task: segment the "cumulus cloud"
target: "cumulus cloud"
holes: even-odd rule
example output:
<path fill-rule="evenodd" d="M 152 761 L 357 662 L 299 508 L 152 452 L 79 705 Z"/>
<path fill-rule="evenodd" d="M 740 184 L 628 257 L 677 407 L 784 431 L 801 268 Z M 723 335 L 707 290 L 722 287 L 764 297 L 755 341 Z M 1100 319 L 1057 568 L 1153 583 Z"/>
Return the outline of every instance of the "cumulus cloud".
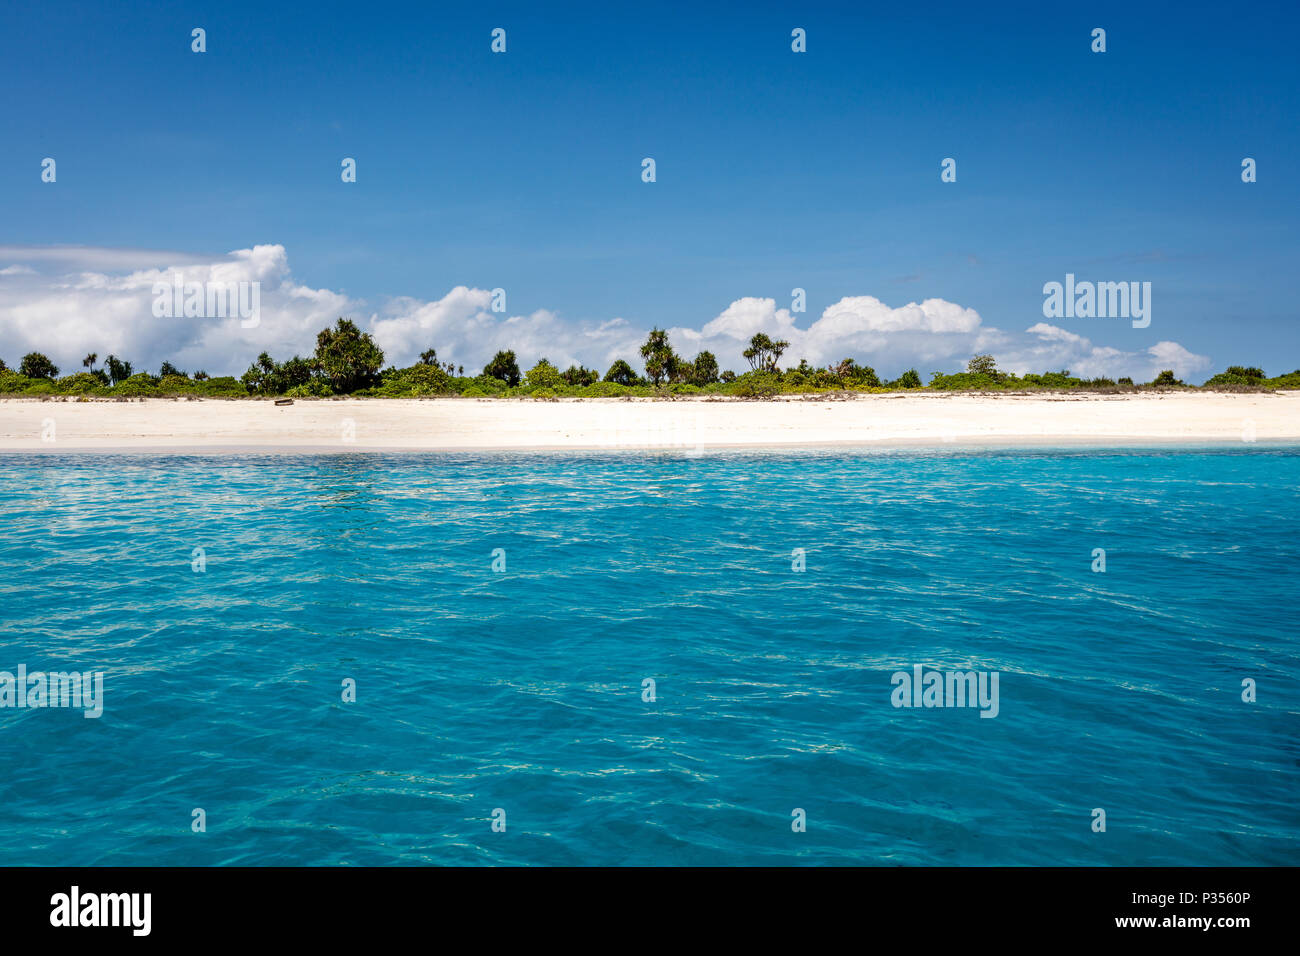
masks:
<path fill-rule="evenodd" d="M 745 298 L 736 301 L 698 331 L 687 328 L 670 329 L 670 337 L 680 350 L 691 355 L 702 348 L 716 353 L 723 365 L 733 364 L 753 334 L 761 331 L 790 343 L 785 356 L 790 365 L 804 359 L 815 365 L 824 365 L 848 357 L 874 361 L 882 365 L 910 361 L 940 362 L 959 354 L 967 356 L 980 328 L 980 317 L 975 311 L 937 298 L 893 308 L 872 296 L 845 297 L 828 308 L 806 328 L 798 328 L 789 310 L 777 307 L 771 298 Z"/>
<path fill-rule="evenodd" d="M 342 294 L 302 287 L 290 280 L 284 247 L 266 244 L 201 261 L 192 255 L 154 253 L 150 265 L 141 267 L 143 253 L 132 251 L 119 256 L 112 250 L 62 249 L 57 256 L 47 251 L 5 247 L 10 257 L 56 265 L 61 270 L 49 275 L 32 270 L 0 278 L 0 356 L 16 356 L 35 349 L 49 354 L 59 366 L 80 368 L 80 360 L 86 352 L 97 352 L 101 359 L 111 353 L 130 360 L 138 367 L 156 368 L 165 359 L 188 368 L 205 368 L 214 373 L 240 371 L 263 349 L 279 355 L 302 350 L 316 330 L 357 305 Z M 155 284 L 260 282 L 262 310 L 257 328 L 241 328 L 240 318 L 159 318 L 154 315 Z"/>
<path fill-rule="evenodd" d="M 619 317 L 581 323 L 544 308 L 524 314 L 494 311 L 491 291 L 458 286 L 434 301 L 397 296 L 372 304 L 326 288 L 312 288 L 294 281 L 282 245 L 260 245 L 217 256 L 137 250 L 0 246 L 0 298 L 0 355 L 11 362 L 30 350 L 44 351 L 67 371 L 78 367 L 85 353 L 114 354 L 153 370 L 163 361 L 216 374 L 240 374 L 262 350 L 280 359 L 312 352 L 317 331 L 346 315 L 373 334 L 391 364 L 407 365 L 432 346 L 441 359 L 479 370 L 498 349 L 513 349 L 525 367 L 544 355 L 561 367 L 580 362 L 603 371 L 618 357 L 637 363 L 647 329 Z M 842 297 L 811 321 L 768 298 L 739 298 L 702 326 L 669 328 L 672 345 L 688 359 L 703 349 L 714 353 L 723 368 L 744 369 L 743 350 L 757 331 L 790 342 L 782 365 L 796 365 L 801 358 L 820 366 L 851 356 L 891 377 L 911 366 L 923 373 L 959 370 L 973 353 L 993 352 L 1002 368 L 1017 372 L 1067 369 L 1085 377 L 1129 375 L 1146 381 L 1170 367 L 1181 377 L 1208 369 L 1210 361 L 1169 340 L 1133 352 L 1094 344 L 1080 333 L 1040 322 L 1019 333 L 985 325 L 977 311 L 936 297 L 893 307 L 872 296 Z M 260 322 L 245 328 L 239 318 L 159 318 L 154 315 L 155 284 L 259 282 Z"/>
<path fill-rule="evenodd" d="M 522 315 L 492 312 L 492 292 L 458 286 L 437 301 L 425 302 L 408 298 L 392 299 L 370 322 L 371 332 L 388 357 L 398 364 L 409 364 L 425 349 L 435 346 L 440 360 L 464 364 L 468 369 L 481 369 L 497 350 L 514 350 L 522 363 L 530 363 L 543 356 L 561 367 L 576 363 L 592 364 L 603 371 L 619 356 L 634 356 L 645 334 L 621 318 L 599 323 L 571 323 L 552 311 L 543 309 Z"/>
<path fill-rule="evenodd" d="M 998 356 L 999 367 L 1016 373 L 1049 371 L 1067 369 L 1076 375 L 1085 378 L 1130 376 L 1136 381 L 1151 381 L 1161 370 L 1171 369 L 1179 376 L 1194 375 L 1209 369 L 1211 362 L 1208 357 L 1194 354 L 1175 342 L 1163 341 L 1144 349 L 1127 352 L 1113 347 L 1097 346 L 1084 336 L 1046 323 L 1037 323 L 1026 330 L 1027 339 L 1012 350 Z"/>
<path fill-rule="evenodd" d="M 760 331 L 789 342 L 783 364 L 789 366 L 804 358 L 814 365 L 828 365 L 850 356 L 891 376 L 914 366 L 925 376 L 930 372 L 962 370 L 972 354 L 994 353 L 1000 368 L 1017 373 L 1068 370 L 1084 378 L 1130 376 L 1139 381 L 1149 381 L 1162 369 L 1173 369 L 1179 376 L 1195 374 L 1210 368 L 1210 358 L 1194 354 L 1175 342 L 1164 341 L 1145 349 L 1129 351 L 1094 344 L 1083 335 L 1040 322 L 1019 333 L 984 325 L 978 311 L 938 298 L 891 307 L 871 296 L 846 297 L 830 306 L 804 330 L 797 327 L 789 310 L 777 308 L 774 299 L 749 298 L 738 300 L 698 331 L 687 328 L 670 329 L 671 340 L 688 356 L 704 348 L 722 357 L 724 367 L 742 351 L 752 335 Z"/>

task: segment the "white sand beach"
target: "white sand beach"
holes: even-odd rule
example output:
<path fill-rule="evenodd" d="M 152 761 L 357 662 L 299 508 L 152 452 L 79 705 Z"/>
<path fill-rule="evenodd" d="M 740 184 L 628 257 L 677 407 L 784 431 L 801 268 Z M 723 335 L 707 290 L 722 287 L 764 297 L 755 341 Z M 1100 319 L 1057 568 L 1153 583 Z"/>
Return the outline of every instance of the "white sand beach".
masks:
<path fill-rule="evenodd" d="M 204 449 L 310 450 L 683 449 L 852 445 L 930 445 L 1041 446 L 1273 441 L 1300 440 L 1300 392 L 1239 394 L 1170 392 L 1135 395 L 983 395 L 940 393 L 862 395 L 839 400 L 798 396 L 773 401 L 701 400 L 621 400 L 379 399 L 301 400 L 280 407 L 268 400 L 169 400 L 99 401 L 12 399 L 0 401 L 0 450 L 44 452 L 83 450 Z"/>

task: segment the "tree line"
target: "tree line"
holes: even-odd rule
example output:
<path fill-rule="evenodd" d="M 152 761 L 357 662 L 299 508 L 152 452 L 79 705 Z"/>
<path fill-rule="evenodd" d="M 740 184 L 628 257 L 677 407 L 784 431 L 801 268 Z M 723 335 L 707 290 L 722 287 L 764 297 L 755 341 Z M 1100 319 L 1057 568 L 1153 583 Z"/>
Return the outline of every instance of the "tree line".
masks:
<path fill-rule="evenodd" d="M 616 359 L 605 373 L 576 364 L 561 370 L 544 357 L 522 372 L 514 350 L 499 350 L 480 372 L 466 376 L 464 366 L 440 360 L 434 347 L 424 350 L 415 366 L 385 368 L 382 348 L 350 319 L 341 318 L 318 333 L 312 355 L 279 361 L 263 351 L 242 376 L 211 377 L 203 370 L 188 373 L 165 361 L 156 375 L 135 370 L 130 362 L 109 354 L 101 364 L 95 352 L 84 357 L 82 371 L 61 377 L 59 368 L 43 353 L 30 351 L 13 371 L 0 358 L 0 394 L 55 394 L 140 396 L 193 394 L 217 397 L 273 396 L 308 397 L 343 396 L 413 397 L 430 395 L 562 397 L 713 393 L 743 397 L 766 397 L 783 393 L 917 389 L 952 390 L 1067 389 L 1121 390 L 1149 387 L 1189 387 L 1170 370 L 1161 371 L 1152 382 L 1136 384 L 1129 378 L 1079 378 L 1066 371 L 1019 375 L 999 370 L 992 355 L 975 355 L 962 373 L 933 372 L 927 386 L 913 367 L 893 380 L 883 380 L 872 367 L 850 358 L 819 368 L 804 361 L 783 371 L 779 364 L 790 343 L 757 332 L 741 354 L 750 368 L 742 374 L 720 369 L 716 355 L 703 350 L 690 360 L 674 351 L 666 330 L 653 328 L 640 348 L 643 376 L 626 359 Z M 1233 366 L 1203 383 L 1208 388 L 1300 388 L 1300 370 L 1270 379 L 1257 367 Z"/>

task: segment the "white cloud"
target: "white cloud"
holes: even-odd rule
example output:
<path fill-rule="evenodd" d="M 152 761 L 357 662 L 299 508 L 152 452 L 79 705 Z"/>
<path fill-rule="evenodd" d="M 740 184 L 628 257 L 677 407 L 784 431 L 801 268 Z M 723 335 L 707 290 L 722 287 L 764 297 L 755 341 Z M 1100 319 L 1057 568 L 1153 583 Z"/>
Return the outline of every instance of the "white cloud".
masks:
<path fill-rule="evenodd" d="M 639 365 L 638 349 L 648 330 L 618 317 L 598 322 L 575 322 L 545 308 L 519 315 L 493 312 L 490 291 L 459 286 L 433 301 L 398 296 L 373 306 L 331 289 L 305 287 L 292 279 L 283 245 L 260 245 L 218 256 L 84 247 L 0 247 L 0 260 L 15 263 L 0 271 L 0 356 L 13 363 L 27 351 L 42 350 L 67 371 L 78 368 L 85 353 L 116 354 L 141 368 L 156 369 L 164 359 L 187 369 L 239 375 L 262 350 L 280 359 L 312 352 L 317 331 L 345 315 L 372 332 L 393 365 L 411 364 L 425 348 L 436 348 L 440 359 L 479 370 L 498 349 L 513 349 L 525 368 L 543 355 L 561 367 L 577 361 L 604 370 L 618 357 Z M 871 296 L 842 297 L 811 322 L 766 298 L 741 297 L 699 328 L 675 327 L 668 330 L 673 347 L 688 358 L 707 348 L 724 368 L 745 369 L 742 353 L 751 335 L 761 331 L 790 343 L 782 365 L 796 365 L 801 358 L 820 366 L 851 356 L 890 377 L 912 366 L 922 373 L 958 370 L 976 352 L 992 352 L 1003 369 L 1017 372 L 1068 369 L 1084 377 L 1129 375 L 1147 381 L 1162 368 L 1172 368 L 1180 377 L 1207 369 L 1211 361 L 1169 341 L 1129 352 L 1093 344 L 1081 334 L 1041 322 L 1019 333 L 984 325 L 977 310 L 934 298 L 892 307 Z M 241 328 L 240 319 L 155 318 L 153 283 L 190 282 L 260 282 L 262 319 L 255 328 Z M 27 261 L 53 265 L 53 274 L 37 273 Z"/>
<path fill-rule="evenodd" d="M 64 369 L 78 368 L 83 354 L 97 351 L 101 360 L 110 353 L 132 361 L 135 367 L 156 369 L 164 359 L 189 369 L 205 368 L 214 374 L 242 371 L 262 349 L 283 357 L 310 347 L 315 331 L 357 305 L 339 293 L 301 288 L 290 279 L 284 247 L 266 244 L 197 262 L 191 255 L 158 253 L 150 265 L 141 266 L 143 253 L 131 251 L 69 249 L 59 256 L 38 249 L 29 257 L 77 269 L 54 276 L 6 275 L 0 282 L 0 356 L 16 357 L 30 350 L 42 350 Z M 178 280 L 185 282 L 260 282 L 262 293 L 261 321 L 257 328 L 241 329 L 240 319 L 158 318 L 153 315 L 154 283 Z M 106 265 L 124 266 L 131 271 L 102 271 Z M 22 258 L 14 247 L 6 248 L 11 258 Z"/>
<path fill-rule="evenodd" d="M 1193 354 L 1177 343 L 1164 341 L 1148 348 L 1127 352 L 1117 348 L 1095 345 L 1087 338 L 1071 331 L 1045 323 L 1039 323 L 1026 330 L 1029 339 L 998 355 L 998 367 L 1015 373 L 1053 371 L 1066 369 L 1083 378 L 1130 376 L 1136 381 L 1151 381 L 1162 369 L 1172 369 L 1178 376 L 1193 375 L 1209 368 L 1211 363 L 1208 357 Z"/>
<path fill-rule="evenodd" d="M 797 364 L 801 358 L 820 366 L 851 356 L 875 362 L 882 366 L 911 361 L 939 361 L 957 354 L 968 356 L 973 334 L 979 330 L 980 316 L 973 310 L 936 298 L 892 308 L 872 296 L 845 297 L 828 308 L 804 330 L 795 326 L 795 319 L 787 309 L 777 309 L 773 298 L 747 298 L 738 300 L 699 330 L 671 328 L 670 339 L 689 357 L 702 348 L 716 353 L 723 367 L 744 364 L 738 360 L 750 337 L 758 331 L 789 342 L 784 364 Z"/>
<path fill-rule="evenodd" d="M 1162 341 L 1146 350 L 1155 363 L 1150 367 L 1157 369 L 1171 369 L 1179 376 L 1189 375 L 1207 370 L 1211 364 L 1210 359 L 1206 356 L 1195 355 L 1176 342 Z"/>

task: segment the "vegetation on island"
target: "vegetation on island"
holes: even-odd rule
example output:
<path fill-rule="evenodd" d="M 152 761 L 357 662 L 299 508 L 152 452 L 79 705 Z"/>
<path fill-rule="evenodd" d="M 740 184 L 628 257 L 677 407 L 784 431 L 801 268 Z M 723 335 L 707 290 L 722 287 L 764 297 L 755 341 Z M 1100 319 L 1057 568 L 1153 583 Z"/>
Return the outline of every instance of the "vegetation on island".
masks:
<path fill-rule="evenodd" d="M 973 356 L 962 373 L 933 372 L 927 385 L 915 368 L 892 380 L 882 379 L 873 368 L 849 357 L 825 367 L 813 367 L 805 360 L 783 370 L 779 365 L 790 344 L 758 332 L 741 354 L 750 368 L 742 374 L 720 369 L 716 355 L 702 350 L 692 360 L 674 352 L 665 329 L 653 328 L 639 351 L 645 374 L 640 374 L 624 359 L 615 360 L 605 373 L 574 364 L 562 371 L 544 356 L 523 372 L 514 351 L 498 351 L 479 373 L 467 375 L 465 366 L 439 360 L 435 347 L 424 351 L 416 364 L 406 368 L 384 367 L 384 353 L 372 337 L 349 319 L 339 318 L 334 326 L 319 331 L 312 355 L 279 361 L 263 351 L 240 378 L 186 372 L 165 361 L 156 374 L 134 370 L 132 363 L 110 354 L 101 362 L 94 352 L 82 361 L 83 370 L 65 374 L 43 353 L 29 352 L 13 370 L 0 358 L 0 395 L 130 398 L 156 397 L 229 398 L 268 397 L 317 398 L 340 396 L 407 398 L 436 396 L 557 398 L 566 397 L 666 397 L 696 395 L 762 399 L 784 394 L 802 394 L 903 391 L 1010 391 L 1065 390 L 1114 392 L 1197 388 L 1180 381 L 1171 370 L 1162 371 L 1150 383 L 1134 383 L 1130 378 L 1081 378 L 1064 371 L 1017 375 L 999 370 L 992 355 Z M 1300 370 L 1270 378 L 1258 367 L 1232 366 L 1198 386 L 1205 390 L 1246 391 L 1300 388 Z"/>

